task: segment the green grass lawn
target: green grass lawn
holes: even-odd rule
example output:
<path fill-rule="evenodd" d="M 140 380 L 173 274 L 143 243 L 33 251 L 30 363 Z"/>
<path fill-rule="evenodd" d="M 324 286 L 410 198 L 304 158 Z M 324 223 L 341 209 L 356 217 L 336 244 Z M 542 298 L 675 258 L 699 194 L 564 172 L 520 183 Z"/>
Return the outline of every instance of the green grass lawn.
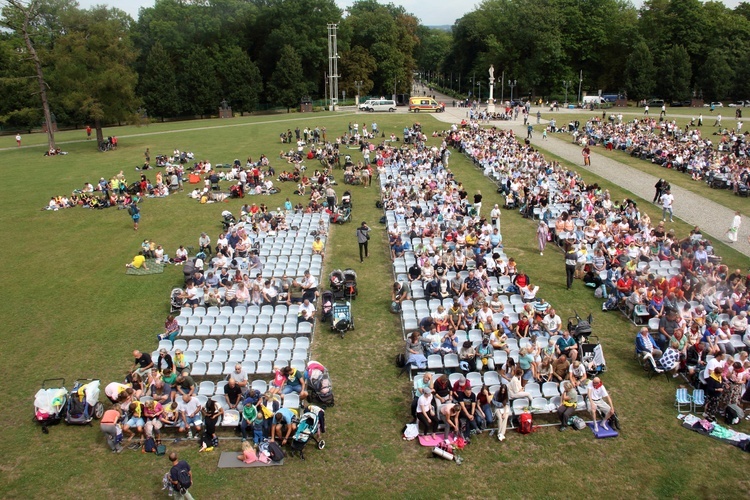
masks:
<path fill-rule="evenodd" d="M 3 453 L 0 497 L 31 498 L 50 494 L 121 498 L 160 496 L 161 475 L 169 467 L 166 459 L 128 451 L 117 457 L 109 453 L 98 428 L 54 426 L 46 436 L 32 421 L 33 396 L 43 379 L 63 376 L 70 385 L 75 377 L 96 377 L 105 382 L 122 379 L 132 362 L 132 349 L 153 350 L 168 309 L 169 289 L 182 283 L 182 269 L 169 266 L 162 275 L 126 276 L 124 266 L 138 250 L 143 238 L 154 239 L 172 255 L 179 244 L 195 246 L 201 230 L 215 238 L 220 231 L 220 212 L 227 209 L 237 212 L 244 201 L 280 206 L 296 186 L 282 183 L 279 195 L 203 205 L 182 195 L 143 201 L 140 230 L 135 233 L 126 211 L 72 209 L 55 212 L 40 211 L 50 198 L 122 170 L 133 180 L 147 146 L 153 155 L 179 148 L 218 164 L 266 153 L 280 172 L 278 134 L 288 128 L 325 125 L 330 137 L 345 133 L 349 120 L 371 123 L 373 115 L 295 115 L 165 124 L 106 130 L 121 138 L 118 152 L 97 153 L 91 140 L 66 144 L 67 156 L 45 159 L 40 148 L 14 148 L 0 153 L 6 174 L 0 188 L 0 210 L 9 256 L 3 275 L 5 294 L 0 345 L 4 358 L 0 388 L 0 449 Z M 600 301 L 578 282 L 572 291 L 565 290 L 562 254 L 551 249 L 539 257 L 534 236 L 535 223 L 509 211 L 502 214 L 505 249 L 542 289 L 540 295 L 553 304 L 564 321 L 574 311 L 595 316 L 594 330 L 603 343 L 609 369 L 604 379 L 622 419 L 623 433 L 619 439 L 596 441 L 588 431 L 561 433 L 550 427 L 525 437 L 512 433 L 502 445 L 482 435 L 464 453 L 463 466 L 431 458 L 429 450 L 401 440 L 400 431 L 409 418 L 410 384 L 393 365 L 394 355 L 403 348 L 398 318 L 388 312 L 392 274 L 384 227 L 377 223 L 383 212 L 375 207 L 379 190 L 353 187 L 354 223 L 332 228 L 323 282 L 331 269 L 353 267 L 358 273 L 360 294 L 352 306 L 357 328 L 342 339 L 324 327 L 316 333 L 311 355 L 331 369 L 337 405 L 328 412 L 327 448 L 322 452 L 309 447 L 306 462 L 289 459 L 283 469 L 216 469 L 217 454 L 197 454 L 197 446 L 168 445 L 194 466 L 196 499 L 240 496 L 261 483 L 264 492 L 273 496 L 364 497 L 561 497 L 594 488 L 605 493 L 647 497 L 726 497 L 747 490 L 747 456 L 735 449 L 679 428 L 672 405 L 675 386 L 662 378 L 648 381 L 633 358 L 634 327 L 618 313 L 600 313 Z M 452 156 L 451 167 L 469 191 L 483 190 L 487 207 L 501 201 L 489 182 L 459 154 Z M 358 260 L 355 226 L 364 219 L 373 229 L 370 258 L 362 266 Z M 384 114 L 375 118 L 386 136 L 412 123 L 412 116 Z M 443 130 L 446 124 L 422 116 L 424 131 Z M 83 131 L 60 133 L 59 141 L 76 141 L 86 137 Z M 730 265 L 747 262 L 720 245 Z M 626 195 L 606 181 L 586 175 L 621 197 Z M 221 450 L 239 450 L 239 441 L 223 441 Z M 43 136 L 26 136 L 23 144 L 44 143 Z M 15 146 L 11 138 L 0 138 L 0 147 Z"/>

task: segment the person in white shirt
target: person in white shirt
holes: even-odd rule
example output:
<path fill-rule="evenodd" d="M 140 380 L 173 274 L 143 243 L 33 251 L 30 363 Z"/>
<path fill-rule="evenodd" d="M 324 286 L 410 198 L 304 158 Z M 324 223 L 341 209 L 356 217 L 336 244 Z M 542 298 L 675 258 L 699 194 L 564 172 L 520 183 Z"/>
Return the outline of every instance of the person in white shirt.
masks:
<path fill-rule="evenodd" d="M 316 297 L 317 293 L 318 282 L 316 278 L 312 276 L 309 270 L 304 272 L 304 277 L 301 282 L 301 285 L 304 291 L 303 298 L 309 301 L 314 301 Z"/>
<path fill-rule="evenodd" d="M 603 385 L 599 377 L 595 377 L 592 381 L 588 388 L 588 393 L 589 407 L 594 425 L 594 433 L 598 432 L 597 411 L 598 409 L 605 415 L 601 422 L 601 426 L 608 431 L 607 422 L 613 416 L 615 411 L 611 398 L 606 389 Z"/>
<path fill-rule="evenodd" d="M 550 336 L 556 335 L 559 331 L 562 326 L 562 322 L 561 319 L 554 309 L 549 309 L 548 313 L 543 317 L 542 323 L 544 328 Z"/>
<path fill-rule="evenodd" d="M 181 423 L 179 428 L 179 432 L 188 432 L 188 439 L 191 439 L 193 435 L 191 430 L 191 426 L 195 427 L 196 434 L 200 433 L 202 424 L 201 413 L 201 406 L 197 397 L 185 393 L 178 405 L 178 410 L 180 413 Z"/>
<path fill-rule="evenodd" d="M 309 299 L 304 299 L 303 303 L 300 305 L 298 315 L 298 323 L 303 322 L 314 322 L 315 310 L 314 306 Z"/>
<path fill-rule="evenodd" d="M 666 216 L 668 212 L 670 218 L 670 222 L 673 222 L 673 210 L 672 206 L 674 201 L 674 197 L 668 188 L 661 197 L 662 209 L 663 215 L 662 220 L 666 222 Z"/>

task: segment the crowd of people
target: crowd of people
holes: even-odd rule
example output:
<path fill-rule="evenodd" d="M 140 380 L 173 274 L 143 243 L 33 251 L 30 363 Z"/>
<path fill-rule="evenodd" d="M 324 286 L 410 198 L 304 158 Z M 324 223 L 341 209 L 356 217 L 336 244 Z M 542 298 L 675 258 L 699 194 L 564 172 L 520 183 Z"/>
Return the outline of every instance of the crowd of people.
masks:
<path fill-rule="evenodd" d="M 404 363 L 416 369 L 427 369 L 429 357 L 437 356 L 443 365 L 463 374 L 453 381 L 446 375 L 435 376 L 428 372 L 417 377 L 412 411 L 425 434 L 434 433 L 442 422 L 446 438 L 451 432 L 470 442 L 473 436 L 497 422 L 497 438 L 503 441 L 514 400 L 526 398 L 529 406 L 543 383 L 552 383 L 557 391 L 562 382 L 563 393 L 556 407 L 564 431 L 573 410 L 589 408 L 598 424 L 596 411 L 606 407 L 598 401 L 608 397 L 605 390 L 581 408 L 577 396 L 595 388 L 589 381 L 594 365 L 580 356 L 578 343 L 563 326 L 561 319 L 550 305 L 537 297 L 540 288 L 502 251 L 499 206 L 483 213 L 481 191 L 470 195 L 445 165 L 451 133 L 441 145 L 430 148 L 419 142 L 411 149 L 382 148 L 379 158 L 382 200 L 389 223 L 389 239 L 393 261 L 409 263 L 404 273 L 397 272 L 392 295 L 392 310 L 410 309 L 423 300 L 429 304 L 429 310 L 418 309 L 419 323 L 405 341 Z M 506 292 L 520 294 L 521 304 L 514 306 L 508 303 Z M 473 121 L 466 126 L 468 136 L 481 133 Z M 606 410 L 601 425 L 606 427 L 613 412 Z M 507 287 L 499 286 L 501 278 Z"/>
<path fill-rule="evenodd" d="M 721 129 L 712 137 L 704 137 L 704 131 L 700 128 L 703 120 L 701 115 L 696 125 L 695 118 L 683 128 L 679 127 L 675 120 L 658 120 L 654 117 L 645 117 L 624 122 L 621 114 L 617 115 L 611 114 L 608 119 L 593 117 L 586 122 L 582 129 L 574 126 L 571 131 L 574 141 L 582 146 L 602 146 L 610 150 L 621 150 L 640 158 L 662 166 L 689 174 L 693 180 L 704 180 L 712 186 L 717 178 L 727 181 L 724 185 L 733 189 L 735 193 L 747 193 L 750 176 L 750 166 L 747 160 L 748 147 L 742 129 L 742 121 L 738 120 L 736 129 Z"/>
<path fill-rule="evenodd" d="M 653 223 L 633 200 L 612 200 L 608 191 L 586 183 L 575 173 L 546 160 L 528 144 L 518 143 L 512 133 L 491 129 L 469 132 L 454 126 L 451 137 L 452 143 L 475 161 L 504 190 L 516 199 L 522 213 L 532 216 L 533 212 L 549 226 L 550 238 L 564 247 L 568 288 L 577 277 L 593 288 L 604 299 L 606 309 L 619 309 L 635 321 L 657 323 L 652 335 L 636 343 L 637 353 L 653 357 L 656 370 L 684 373 L 694 385 L 705 385 L 720 358 L 722 384 L 746 385 L 750 368 L 746 354 L 740 353 L 733 359 L 736 347 L 750 344 L 747 320 L 749 275 L 738 269 L 730 270 L 713 251 L 711 243 L 696 226 L 688 235 L 681 236 L 666 226 L 666 219 Z M 716 411 L 707 410 L 707 417 L 716 418 Z M 738 402 L 736 389 L 734 402 Z"/>

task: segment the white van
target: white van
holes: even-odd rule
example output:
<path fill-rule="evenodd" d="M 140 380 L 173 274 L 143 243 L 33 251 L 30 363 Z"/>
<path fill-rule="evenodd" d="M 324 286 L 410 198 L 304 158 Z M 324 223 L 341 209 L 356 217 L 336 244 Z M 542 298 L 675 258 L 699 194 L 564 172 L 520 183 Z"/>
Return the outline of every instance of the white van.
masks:
<path fill-rule="evenodd" d="M 367 111 L 381 111 L 396 112 L 396 102 L 393 100 L 373 100 L 363 109 Z"/>
<path fill-rule="evenodd" d="M 583 96 L 583 103 L 584 105 L 588 105 L 592 104 L 599 105 L 603 104 L 605 102 L 603 98 L 597 95 L 593 95 L 591 96 Z"/>
<path fill-rule="evenodd" d="M 368 108 L 372 103 L 376 101 L 377 100 L 369 99 L 364 102 L 359 104 L 359 110 L 364 111 L 368 110 Z"/>

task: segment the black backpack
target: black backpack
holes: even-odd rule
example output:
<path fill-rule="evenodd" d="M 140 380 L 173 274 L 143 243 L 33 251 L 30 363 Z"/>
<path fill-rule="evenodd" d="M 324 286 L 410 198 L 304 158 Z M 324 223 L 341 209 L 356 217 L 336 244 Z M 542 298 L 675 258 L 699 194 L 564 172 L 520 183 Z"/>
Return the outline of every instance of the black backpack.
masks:
<path fill-rule="evenodd" d="M 403 368 L 406 364 L 406 357 L 404 353 L 400 353 L 396 355 L 395 361 L 396 367 L 401 368 Z"/>
<path fill-rule="evenodd" d="M 741 421 L 744 417 L 744 412 L 737 404 L 731 404 L 726 406 L 725 413 L 725 421 L 727 425 L 735 425 Z"/>
<path fill-rule="evenodd" d="M 183 468 L 178 471 L 177 480 L 180 486 L 182 492 L 183 492 L 192 486 L 192 481 L 189 472 L 188 468 Z"/>
<path fill-rule="evenodd" d="M 285 453 L 276 441 L 271 441 L 268 445 L 268 449 L 270 457 L 273 462 L 278 462 L 282 461 L 285 457 Z"/>

